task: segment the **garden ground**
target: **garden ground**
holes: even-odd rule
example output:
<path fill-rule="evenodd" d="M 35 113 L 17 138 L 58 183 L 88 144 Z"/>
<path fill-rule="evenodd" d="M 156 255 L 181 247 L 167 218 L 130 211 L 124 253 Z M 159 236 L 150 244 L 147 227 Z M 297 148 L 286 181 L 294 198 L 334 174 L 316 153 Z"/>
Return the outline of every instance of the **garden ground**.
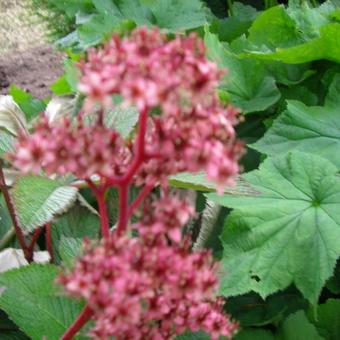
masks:
<path fill-rule="evenodd" d="M 26 90 L 36 97 L 41 98 L 47 97 L 51 94 L 49 87 L 62 73 L 61 54 L 57 53 L 44 37 L 44 27 L 29 15 L 26 0 L 0 0 L 0 94 L 7 94 L 9 85 L 14 84 Z"/>

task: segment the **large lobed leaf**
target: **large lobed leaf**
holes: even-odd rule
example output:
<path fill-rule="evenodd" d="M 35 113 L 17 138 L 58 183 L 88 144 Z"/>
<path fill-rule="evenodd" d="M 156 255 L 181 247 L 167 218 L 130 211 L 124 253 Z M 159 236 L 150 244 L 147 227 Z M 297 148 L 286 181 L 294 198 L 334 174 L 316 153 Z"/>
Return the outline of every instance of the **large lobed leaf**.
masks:
<path fill-rule="evenodd" d="M 315 304 L 326 281 L 332 275 L 337 259 L 340 254 L 340 178 L 337 174 L 337 168 L 327 160 L 318 156 L 295 151 L 282 156 L 268 159 L 256 170 L 245 175 L 246 180 L 262 194 L 253 197 L 207 194 L 209 199 L 228 207 L 236 209 L 228 216 L 222 238 L 224 249 L 223 267 L 226 273 L 221 282 L 221 293 L 226 296 L 242 294 L 252 290 L 265 297 L 294 283 L 307 299 Z"/>
<path fill-rule="evenodd" d="M 236 56 L 233 51 L 237 52 L 244 49 L 247 42 L 242 38 L 234 41 L 232 45 L 222 45 L 217 36 L 212 34 L 206 27 L 204 39 L 206 45 L 208 57 L 220 67 L 227 70 L 227 74 L 222 84 L 221 88 L 226 91 L 230 96 L 232 103 L 242 109 L 244 113 L 250 113 L 264 110 L 277 102 L 280 98 L 280 94 L 275 84 L 275 79 L 267 71 L 264 64 L 254 59 L 247 58 L 241 59 Z"/>
<path fill-rule="evenodd" d="M 318 107 L 320 106 L 309 107 L 298 101 L 287 101 L 287 110 L 282 113 L 274 122 L 272 126 L 266 133 L 263 138 L 251 146 L 257 150 L 267 155 L 272 156 L 289 152 L 294 149 L 312 153 L 324 157 L 332 162 L 340 169 L 340 121 L 337 109 L 329 107 Z"/>
<path fill-rule="evenodd" d="M 165 0 L 161 1 L 155 0 L 93 0 L 96 12 L 83 17 L 79 11 L 77 15 L 79 26 L 75 34 L 73 33 L 58 42 L 64 45 L 78 43 L 78 48 L 83 49 L 101 42 L 115 30 L 128 21 L 131 21 L 137 25 L 142 26 L 152 26 L 154 25 L 173 33 L 190 29 L 202 26 L 206 21 L 206 10 L 200 0 Z"/>

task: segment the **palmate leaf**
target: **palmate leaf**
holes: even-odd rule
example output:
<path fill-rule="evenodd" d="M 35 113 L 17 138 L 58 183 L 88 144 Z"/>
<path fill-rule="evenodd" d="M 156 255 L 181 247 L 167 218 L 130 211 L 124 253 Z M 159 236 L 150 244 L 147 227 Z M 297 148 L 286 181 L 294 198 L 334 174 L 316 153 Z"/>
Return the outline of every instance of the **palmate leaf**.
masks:
<path fill-rule="evenodd" d="M 97 11 L 78 27 L 77 31 L 80 43 L 80 48 L 83 49 L 89 46 L 97 44 L 101 42 L 115 30 L 125 21 L 131 21 L 139 26 L 152 26 L 154 25 L 173 33 L 195 28 L 206 24 L 206 10 L 200 0 L 165 0 L 161 1 L 155 0 L 92 0 Z"/>
<path fill-rule="evenodd" d="M 227 274 L 222 278 L 220 291 L 224 296 L 242 294 L 252 290 L 265 297 L 294 283 L 296 286 L 309 301 L 315 304 L 326 281 L 332 275 L 337 259 L 340 254 L 340 178 L 334 165 L 325 159 L 314 155 L 294 151 L 286 155 L 266 160 L 259 169 L 245 175 L 246 180 L 262 194 L 255 197 L 206 194 L 208 198 L 222 205 L 235 209 L 227 218 L 222 238 L 224 249 L 223 268 Z"/>
<path fill-rule="evenodd" d="M 11 192 L 13 201 L 18 217 L 20 225 L 25 234 L 34 231 L 34 229 L 52 221 L 56 215 L 58 215 L 69 209 L 76 200 L 78 189 L 74 187 L 64 185 L 57 181 L 47 178 L 35 176 L 26 176 L 20 178 L 15 184 Z"/>
<path fill-rule="evenodd" d="M 32 264 L 32 265 L 9 271 L 0 275 L 0 287 L 4 288 L 4 292 L 0 296 L 0 308 L 4 310 L 15 323 L 33 340 L 42 340 L 40 339 L 52 340 L 59 339 L 76 318 L 79 314 L 82 308 L 82 304 L 74 300 L 61 296 L 56 287 L 55 282 L 58 269 L 54 266 L 50 265 L 42 265 Z M 74 339 L 81 339 L 81 336 Z"/>
<path fill-rule="evenodd" d="M 196 27 L 203 26 L 206 22 L 206 15 L 205 11 L 203 7 L 203 3 L 199 0 L 165 0 L 161 1 L 154 0 L 148 1 L 152 13 L 155 18 L 155 24 L 159 27 L 175 33 L 179 31 L 196 28 Z"/>
<path fill-rule="evenodd" d="M 206 45 L 208 57 L 213 61 L 221 68 L 227 69 L 228 72 L 222 84 L 221 89 L 225 90 L 230 96 L 232 103 L 241 108 L 245 114 L 264 110 L 278 101 L 280 97 L 279 91 L 275 84 L 275 79 L 267 71 L 264 64 L 254 59 L 247 58 L 241 59 L 236 56 L 233 51 L 237 53 L 244 48 L 247 43 L 244 38 L 237 39 L 231 46 L 227 45 L 222 45 L 217 36 L 213 34 L 206 28 L 204 40 Z"/>
<path fill-rule="evenodd" d="M 312 153 L 326 158 L 332 162 L 340 169 L 340 124 L 339 113 L 337 109 L 326 106 L 322 107 L 317 106 L 309 107 L 298 101 L 287 101 L 287 110 L 282 113 L 274 122 L 272 126 L 261 139 L 251 146 L 255 149 L 267 155 L 272 156 L 285 153 L 294 149 Z"/>
<path fill-rule="evenodd" d="M 260 48 L 265 46 L 268 49 L 275 49 L 278 47 L 288 47 L 303 41 L 302 40 L 296 28 L 295 23 L 289 16 L 283 6 L 277 6 L 269 9 L 260 14 L 253 23 L 249 30 L 249 35 L 248 40 L 254 45 Z"/>
<path fill-rule="evenodd" d="M 265 60 L 275 60 L 284 62 L 290 64 L 298 64 L 324 59 L 340 63 L 340 47 L 339 43 L 340 35 L 340 23 L 331 23 L 321 27 L 320 32 L 320 36 L 303 43 L 287 48 L 279 48 L 274 51 L 266 51 L 262 52 L 256 51 L 250 51 L 244 54 L 246 55 Z"/>

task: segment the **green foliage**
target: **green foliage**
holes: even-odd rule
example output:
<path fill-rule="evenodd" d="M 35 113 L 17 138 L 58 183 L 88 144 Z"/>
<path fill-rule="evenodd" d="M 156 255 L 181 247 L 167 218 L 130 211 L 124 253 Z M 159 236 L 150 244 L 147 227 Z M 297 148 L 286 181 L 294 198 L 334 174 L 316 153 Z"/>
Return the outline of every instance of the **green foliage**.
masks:
<path fill-rule="evenodd" d="M 5 289 L 0 298 L 0 308 L 4 310 L 15 323 L 33 340 L 40 340 L 44 338 L 47 340 L 52 340 L 60 338 L 65 331 L 75 319 L 81 311 L 82 304 L 74 300 L 61 296 L 55 285 L 55 281 L 58 269 L 54 266 L 50 265 L 42 265 L 32 264 L 32 265 L 9 271 L 0 275 L 0 286 Z M 79 336 L 74 339 L 80 339 Z"/>
<path fill-rule="evenodd" d="M 158 1 L 152 0 L 148 1 L 142 0 L 89 0 L 85 1 L 77 8 L 76 4 L 77 0 L 58 2 L 50 0 L 49 3 L 51 13 L 64 12 L 67 17 L 71 19 L 71 25 L 69 25 L 68 34 L 58 41 L 59 46 L 63 48 L 68 47 L 72 47 L 79 50 L 83 50 L 90 46 L 103 42 L 112 32 L 122 29 L 129 29 L 135 25 L 144 26 L 157 26 L 170 32 L 182 31 L 195 28 L 201 26 L 207 21 L 206 17 L 208 12 L 200 0 L 168 0 Z M 76 28 L 72 32 L 71 28 Z"/>
<path fill-rule="evenodd" d="M 97 239 L 99 236 L 99 217 L 89 210 L 89 209 L 79 205 L 76 205 L 67 212 L 67 213 L 58 218 L 53 224 L 52 229 L 52 240 L 56 258 L 58 262 L 63 261 L 67 264 L 71 264 L 73 258 L 79 254 L 81 242 L 84 237 L 92 239 Z"/>
<path fill-rule="evenodd" d="M 242 328 L 267 326 L 274 323 L 276 324 L 285 320 L 288 315 L 302 309 L 308 309 L 308 303 L 294 287 L 290 287 L 282 291 L 278 292 L 263 299 L 257 294 L 253 292 L 235 297 L 229 297 L 226 304 L 226 308 L 227 312 L 240 322 Z"/>
<path fill-rule="evenodd" d="M 318 312 L 316 320 L 311 320 L 314 324 L 320 335 L 324 336 L 324 339 L 331 340 L 335 340 L 339 338 L 340 334 L 340 301 L 337 299 L 329 299 L 323 304 L 319 305 L 317 312 Z"/>
<path fill-rule="evenodd" d="M 15 184 L 11 192 L 13 201 L 22 230 L 26 233 L 32 232 L 34 229 L 52 221 L 56 215 L 60 215 L 70 208 L 76 199 L 78 190 L 73 187 L 64 185 L 58 181 L 57 181 L 43 177 L 26 176 L 20 178 Z"/>
<path fill-rule="evenodd" d="M 239 176 L 235 187 L 226 189 L 221 197 L 213 193 L 215 186 L 202 174 L 181 173 L 169 179 L 172 187 L 205 192 L 207 198 L 224 206 L 211 227 L 212 232 L 205 244 L 218 259 L 222 258 L 220 292 L 228 298 L 224 309 L 242 325 L 235 340 L 297 340 L 314 339 L 334 340 L 339 338 L 340 250 L 340 120 L 339 115 L 340 99 L 340 28 L 339 1 L 329 0 L 320 5 L 298 0 L 291 0 L 288 5 L 277 5 L 277 1 L 256 1 L 228 2 L 221 0 L 31 0 L 42 17 L 47 20 L 54 39 L 59 38 L 58 45 L 68 49 L 64 75 L 50 87 L 56 96 L 76 94 L 79 75 L 75 63 L 81 55 L 72 53 L 105 42 L 113 32 L 124 34 L 136 26 L 157 26 L 169 33 L 195 31 L 204 38 L 208 57 L 227 71 L 219 88 L 220 98 L 242 108 L 244 121 L 238 127 L 238 135 L 246 144 L 249 153 L 240 161 L 246 173 Z M 13 198 L 23 230 L 28 233 L 44 223 L 52 221 L 52 239 L 56 263 L 70 266 L 81 253 L 83 238 L 99 239 L 99 218 L 93 211 L 94 201 L 89 209 L 78 204 L 67 210 L 77 197 L 77 190 L 54 180 L 38 177 L 24 177 L 17 182 L 12 190 Z M 47 339 L 57 339 L 78 313 L 80 305 L 57 296 L 52 284 L 56 271 L 55 266 L 32 266 L 0 275 L 0 283 L 9 286 L 0 298 L 0 306 L 27 335 L 34 340 L 46 335 Z M 137 122 L 138 111 L 118 108 L 107 113 L 105 125 L 117 129 L 127 141 Z M 9 91 L 29 122 L 45 109 L 45 104 L 13 85 Z M 13 149 L 16 132 L 7 123 L 0 126 L 0 156 Z M 107 196 L 111 224 L 117 220 L 117 190 L 110 190 Z M 0 237 L 4 236 L 12 225 L 4 205 L 0 204 Z M 6 328 L 3 333 L 0 324 L 1 339 L 26 339 L 17 328 Z M 204 332 L 187 332 L 176 339 L 210 339 Z M 201 212 L 205 205 L 203 193 L 198 193 L 198 199 Z M 192 229 L 199 229 L 201 221 L 199 216 Z"/>
<path fill-rule="evenodd" d="M 307 299 L 315 304 L 326 281 L 333 273 L 336 261 L 340 254 L 340 217 L 338 207 L 340 203 L 340 179 L 337 175 L 337 168 L 330 162 L 320 157 L 295 151 L 286 155 L 266 160 L 259 169 L 245 175 L 246 180 L 262 194 L 254 197 L 207 194 L 208 198 L 218 203 L 235 209 L 228 217 L 222 239 L 224 250 L 223 266 L 227 273 L 221 282 L 221 293 L 225 295 L 238 295 L 252 290 L 265 297 L 294 283 Z"/>
<path fill-rule="evenodd" d="M 303 340 L 307 339 L 314 340 L 326 340 L 319 335 L 314 325 L 309 322 L 304 312 L 303 311 L 299 311 L 289 316 L 280 328 L 276 337 L 277 340 Z"/>
<path fill-rule="evenodd" d="M 30 94 L 25 91 L 14 85 L 11 85 L 10 89 L 9 90 L 9 94 L 13 97 L 14 101 L 18 104 L 21 109 L 25 114 L 28 121 L 29 121 L 44 111 L 46 107 L 45 103 L 41 100 L 35 98 Z"/>
<path fill-rule="evenodd" d="M 209 58 L 218 64 L 222 68 L 229 70 L 220 89 L 227 91 L 230 96 L 231 102 L 238 106 L 246 113 L 261 111 L 265 110 L 279 100 L 280 94 L 275 84 L 275 80 L 268 72 L 263 64 L 253 59 L 240 59 L 233 52 L 243 48 L 243 45 L 247 42 L 243 39 L 239 39 L 230 45 L 222 45 L 217 36 L 212 34 L 206 28 L 205 35 L 205 42 Z"/>
<path fill-rule="evenodd" d="M 338 155 L 340 151 L 340 121 L 338 117 L 338 109 L 327 106 L 319 107 L 320 106 L 309 107 L 298 101 L 288 101 L 286 110 L 276 119 L 263 138 L 256 142 L 252 147 L 270 156 L 274 156 L 278 154 L 283 154 L 294 149 L 317 154 L 324 157 L 332 162 L 340 169 L 340 159 Z"/>
<path fill-rule="evenodd" d="M 127 138 L 135 126 L 138 120 L 138 113 L 135 107 L 124 109 L 120 107 L 116 107 L 115 109 L 108 112 L 105 117 L 105 123 L 107 127 L 112 128 L 116 130 L 125 138 Z"/>
<path fill-rule="evenodd" d="M 79 238 L 65 237 L 62 235 L 59 245 L 59 251 L 61 259 L 64 265 L 69 266 L 73 264 L 75 258 L 81 255 L 82 253 L 82 239 Z"/>
<path fill-rule="evenodd" d="M 3 154 L 13 151 L 13 150 L 15 139 L 12 135 L 7 132 L 0 129 L 0 157 L 4 155 Z"/>

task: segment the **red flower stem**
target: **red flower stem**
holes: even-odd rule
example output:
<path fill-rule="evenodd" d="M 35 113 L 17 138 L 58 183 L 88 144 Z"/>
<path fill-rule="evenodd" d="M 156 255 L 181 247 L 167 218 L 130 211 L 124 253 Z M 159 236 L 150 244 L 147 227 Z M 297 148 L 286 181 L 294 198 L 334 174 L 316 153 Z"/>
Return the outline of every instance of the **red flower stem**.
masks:
<path fill-rule="evenodd" d="M 100 186 L 96 186 L 90 178 L 85 181 L 89 184 L 88 185 L 96 197 L 98 205 L 100 218 L 102 236 L 106 239 L 108 238 L 110 234 L 109 221 L 106 204 L 105 200 L 105 196 L 107 188 L 106 184 Z"/>
<path fill-rule="evenodd" d="M 139 128 L 137 138 L 135 145 L 135 157 L 125 175 L 121 178 L 119 186 L 119 211 L 117 231 L 118 234 L 124 232 L 128 224 L 129 218 L 129 187 L 134 176 L 145 159 L 145 139 L 147 128 L 147 124 L 149 108 L 146 108 L 140 112 L 139 119 Z"/>
<path fill-rule="evenodd" d="M 123 185 L 119 187 L 119 213 L 118 220 L 117 233 L 119 234 L 123 233 L 126 228 L 128 224 L 129 216 L 129 207 L 128 203 L 129 195 L 129 185 Z"/>
<path fill-rule="evenodd" d="M 39 228 L 35 230 L 32 237 L 30 244 L 28 245 L 28 249 L 30 253 L 33 253 L 34 249 L 34 247 L 42 231 L 42 228 Z"/>
<path fill-rule="evenodd" d="M 51 231 L 51 224 L 49 223 L 47 223 L 45 227 L 45 233 L 46 243 L 47 249 L 50 255 L 51 259 L 51 263 L 55 263 L 54 253 L 53 246 Z"/>
<path fill-rule="evenodd" d="M 68 329 L 60 339 L 61 340 L 71 340 L 76 334 L 85 324 L 91 317 L 93 313 L 92 309 L 87 305 L 86 305 L 79 316 L 78 317 L 74 322 Z"/>
<path fill-rule="evenodd" d="M 13 223 L 17 238 L 21 248 L 23 251 L 25 258 L 29 263 L 33 261 L 33 253 L 29 251 L 29 250 L 26 244 L 24 235 L 20 227 L 19 220 L 18 220 L 14 205 L 10 196 L 10 194 L 5 181 L 5 178 L 2 165 L 2 161 L 0 159 L 0 188 L 2 192 L 9 212 Z"/>
<path fill-rule="evenodd" d="M 136 198 L 131 204 L 129 208 L 128 215 L 130 217 L 132 216 L 134 212 L 149 194 L 152 190 L 154 187 L 154 185 L 148 184 L 149 185 L 145 185 L 143 189 L 141 190 Z"/>

